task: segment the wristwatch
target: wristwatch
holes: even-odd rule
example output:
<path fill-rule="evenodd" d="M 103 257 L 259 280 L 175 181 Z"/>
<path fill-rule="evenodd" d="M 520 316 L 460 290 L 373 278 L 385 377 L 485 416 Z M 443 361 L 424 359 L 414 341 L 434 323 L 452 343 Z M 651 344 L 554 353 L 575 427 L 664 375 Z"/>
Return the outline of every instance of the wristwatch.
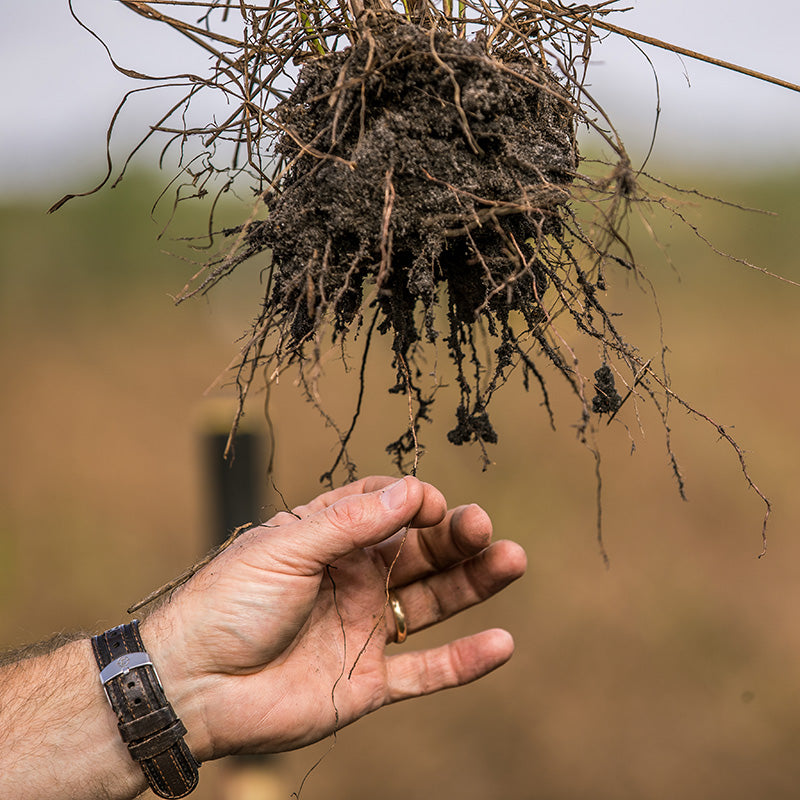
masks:
<path fill-rule="evenodd" d="M 197 786 L 199 765 L 190 752 L 183 738 L 187 730 L 167 700 L 155 668 L 146 652 L 139 633 L 137 619 L 93 637 L 92 644 L 96 661 L 100 670 L 100 679 L 111 707 L 117 715 L 120 734 L 134 760 L 138 762 L 155 794 L 163 798 L 179 798 L 188 795 Z"/>

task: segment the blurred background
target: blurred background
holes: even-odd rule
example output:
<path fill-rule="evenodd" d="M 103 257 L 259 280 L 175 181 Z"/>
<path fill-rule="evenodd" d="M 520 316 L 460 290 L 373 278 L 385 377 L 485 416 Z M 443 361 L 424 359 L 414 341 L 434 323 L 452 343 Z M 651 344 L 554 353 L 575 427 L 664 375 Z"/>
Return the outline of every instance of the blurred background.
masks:
<path fill-rule="evenodd" d="M 798 380 L 800 289 L 719 256 L 673 216 L 633 216 L 630 231 L 645 272 L 657 289 L 672 386 L 693 406 L 729 428 L 744 452 L 752 478 L 773 503 L 768 554 L 760 560 L 763 505 L 743 479 L 736 455 L 711 426 L 672 408 L 671 439 L 686 481 L 688 502 L 681 501 L 670 471 L 661 422 L 647 405 L 630 402 L 613 425 L 600 425 L 606 569 L 596 541 L 595 460 L 575 439 L 578 411 L 552 374 L 557 431 L 550 430 L 539 396 L 512 380 L 496 400 L 494 419 L 500 437 L 489 471 L 481 473 L 479 452 L 446 443 L 454 400 L 444 389 L 432 425 L 425 427 L 420 477 L 438 484 L 452 504 L 479 501 L 493 516 L 497 536 L 518 539 L 529 551 L 529 574 L 501 596 L 405 644 L 422 647 L 487 626 L 504 625 L 516 636 L 517 654 L 507 666 L 472 687 L 383 710 L 339 734 L 336 745 L 304 785 L 303 798 L 641 798 L 794 798 L 800 786 L 800 539 Z M 70 19 L 65 3 L 41 0 L 5 9 L 0 46 L 4 75 L 0 145 L 0 448 L 0 647 L 9 647 L 65 629 L 100 630 L 126 619 L 125 607 L 182 570 L 211 546 L 209 492 L 200 433 L 230 411 L 224 391 L 203 393 L 229 362 L 261 299 L 260 263 L 244 268 L 210 295 L 176 307 L 172 301 L 204 257 L 174 239 L 203 226 L 208 210 L 199 203 L 159 240 L 169 209 L 150 209 L 172 174 L 151 172 L 155 160 L 145 152 L 121 185 L 44 214 L 63 193 L 91 188 L 104 173 L 105 127 L 128 84 L 116 75 L 100 45 Z M 716 247 L 795 281 L 800 280 L 799 95 L 648 50 L 661 78 L 661 130 L 649 169 L 668 181 L 773 212 L 775 216 L 745 212 L 662 189 Z M 800 80 L 793 54 L 799 12 L 789 3 L 762 3 L 758 16 L 734 16 L 724 2 L 670 3 L 657 12 L 642 2 L 618 23 L 792 80 Z M 290 506 L 310 499 L 334 456 L 336 439 L 288 379 L 271 392 L 276 484 Z M 637 163 L 646 153 L 656 102 L 649 66 L 633 47 L 608 41 L 598 53 L 594 92 L 613 113 Z M 392 471 L 382 445 L 403 432 L 402 401 L 385 394 L 390 380 L 376 351 L 353 453 L 361 474 Z M 138 68 L 189 56 L 115 3 L 74 5 L 105 32 L 119 60 Z M 621 274 L 608 276 L 607 306 L 620 313 L 619 328 L 648 355 L 658 356 L 660 319 L 648 292 Z M 331 742 L 275 760 L 281 796 L 289 796 Z M 356 374 L 343 375 L 333 359 L 322 388 L 338 421 L 349 423 Z M 153 117 L 147 102 L 128 116 L 113 145 L 121 156 Z M 222 797 L 227 764 L 204 765 L 198 798 Z M 247 414 L 254 430 L 266 432 L 258 396 Z M 222 219 L 240 220 L 247 202 L 225 206 Z M 646 230 L 656 228 L 660 249 Z"/>

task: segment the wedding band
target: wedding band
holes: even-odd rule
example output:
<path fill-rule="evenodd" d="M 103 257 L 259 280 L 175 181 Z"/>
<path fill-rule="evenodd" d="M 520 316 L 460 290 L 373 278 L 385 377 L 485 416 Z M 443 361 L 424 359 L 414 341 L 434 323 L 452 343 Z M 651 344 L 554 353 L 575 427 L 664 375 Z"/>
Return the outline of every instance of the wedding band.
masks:
<path fill-rule="evenodd" d="M 396 630 L 395 637 L 396 644 L 401 644 L 407 639 L 407 629 L 405 613 L 397 596 L 394 591 L 389 591 L 388 596 L 389 603 L 394 617 Z"/>

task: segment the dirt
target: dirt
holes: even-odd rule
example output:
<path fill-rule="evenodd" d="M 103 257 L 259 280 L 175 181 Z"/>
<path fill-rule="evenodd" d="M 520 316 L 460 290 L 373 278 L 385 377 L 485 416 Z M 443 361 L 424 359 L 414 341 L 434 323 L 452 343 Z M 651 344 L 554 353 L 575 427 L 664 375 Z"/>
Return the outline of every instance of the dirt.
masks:
<path fill-rule="evenodd" d="M 595 395 L 593 398 L 592 409 L 595 413 L 601 414 L 606 413 L 613 414 L 618 410 L 623 400 L 616 389 L 614 374 L 608 365 L 604 365 L 594 372 L 595 384 L 594 383 Z"/>
<path fill-rule="evenodd" d="M 544 318 L 539 302 L 555 270 L 562 266 L 563 254 L 545 241 L 562 239 L 562 214 L 578 162 L 572 112 L 556 79 L 545 69 L 511 52 L 488 55 L 483 40 L 470 41 L 410 24 L 393 23 L 369 27 L 353 47 L 306 62 L 293 93 L 276 110 L 283 129 L 276 149 L 288 167 L 277 189 L 266 198 L 270 217 L 250 231 L 247 250 L 273 249 L 273 276 L 263 315 L 282 330 L 283 358 L 304 358 L 309 344 L 326 324 L 332 324 L 334 338 L 345 336 L 364 323 L 369 307 L 376 310 L 378 331 L 391 335 L 398 383 L 389 391 L 415 393 L 423 415 L 428 410 L 411 366 L 416 346 L 437 340 L 435 308 L 447 307 L 446 345 L 458 371 L 460 398 L 450 442 L 497 441 L 486 408 L 499 378 L 519 351 L 518 336 L 509 322 L 512 310 L 520 313 L 524 330 L 535 330 Z M 473 327 L 480 320 L 496 343 L 494 365 L 482 364 L 473 342 Z M 394 449 L 409 452 L 414 437 L 408 436 Z"/>

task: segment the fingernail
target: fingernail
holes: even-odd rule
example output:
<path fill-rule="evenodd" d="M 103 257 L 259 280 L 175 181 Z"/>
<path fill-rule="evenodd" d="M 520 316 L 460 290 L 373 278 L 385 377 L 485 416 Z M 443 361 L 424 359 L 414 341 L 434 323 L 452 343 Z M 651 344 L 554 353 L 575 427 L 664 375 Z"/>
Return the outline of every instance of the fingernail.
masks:
<path fill-rule="evenodd" d="M 391 510 L 395 510 L 403 506 L 407 497 L 407 486 L 405 480 L 402 479 L 387 487 L 381 492 L 381 500 L 385 508 Z"/>

